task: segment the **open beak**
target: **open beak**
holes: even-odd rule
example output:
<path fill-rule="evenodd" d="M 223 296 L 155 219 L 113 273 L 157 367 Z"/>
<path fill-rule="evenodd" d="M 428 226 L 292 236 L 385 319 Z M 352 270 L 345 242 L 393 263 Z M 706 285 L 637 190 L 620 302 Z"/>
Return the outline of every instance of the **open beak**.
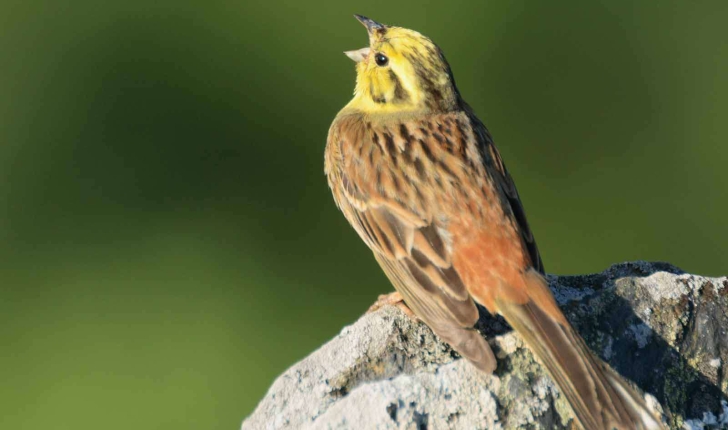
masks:
<path fill-rule="evenodd" d="M 346 55 L 355 62 L 360 62 L 364 60 L 368 57 L 370 52 L 370 48 L 369 47 L 365 47 L 358 50 L 346 51 L 343 53 Z"/>
<path fill-rule="evenodd" d="M 372 36 L 377 30 L 384 29 L 385 26 L 366 17 L 359 15 L 354 15 L 356 19 L 362 23 L 366 28 L 370 36 L 370 40 L 372 40 Z M 358 63 L 365 60 L 369 56 L 370 52 L 370 48 L 366 47 L 361 49 L 349 51 L 344 52 L 349 58 Z"/>
<path fill-rule="evenodd" d="M 361 15 L 355 14 L 355 18 L 363 24 L 367 29 L 367 30 L 370 34 L 375 31 L 381 29 L 383 29 L 385 26 L 375 21 Z"/>

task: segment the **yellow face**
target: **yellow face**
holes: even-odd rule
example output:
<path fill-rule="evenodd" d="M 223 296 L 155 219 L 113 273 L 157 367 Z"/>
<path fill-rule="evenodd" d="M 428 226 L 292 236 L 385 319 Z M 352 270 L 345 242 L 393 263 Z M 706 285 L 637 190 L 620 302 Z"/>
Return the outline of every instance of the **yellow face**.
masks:
<path fill-rule="evenodd" d="M 449 66 L 439 48 L 428 38 L 413 30 L 382 25 L 364 17 L 356 16 L 367 28 L 371 46 L 359 50 L 346 52 L 349 57 L 357 63 L 357 83 L 354 98 L 349 106 L 369 113 L 403 111 L 447 111 L 456 108 L 459 102 L 459 95 L 455 86 Z"/>

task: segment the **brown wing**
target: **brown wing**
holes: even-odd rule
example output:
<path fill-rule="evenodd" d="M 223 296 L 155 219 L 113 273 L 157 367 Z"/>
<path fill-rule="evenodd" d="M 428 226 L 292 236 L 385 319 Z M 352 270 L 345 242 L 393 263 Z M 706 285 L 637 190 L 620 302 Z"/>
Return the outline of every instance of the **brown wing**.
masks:
<path fill-rule="evenodd" d="M 417 172 L 433 162 L 427 154 L 430 149 L 425 141 L 415 150 L 415 124 L 404 124 L 402 128 L 391 129 L 386 127 L 374 129 L 359 117 L 338 119 L 330 130 L 326 153 L 326 171 L 336 202 L 350 223 L 373 252 L 376 259 L 390 280 L 416 315 L 429 325 L 432 330 L 482 370 L 489 372 L 495 369 L 495 359 L 487 343 L 473 327 L 478 319 L 478 309 L 451 262 L 449 238 L 442 224 L 448 222 L 437 216 L 433 207 L 417 197 L 419 180 L 436 180 L 422 176 Z M 414 200 L 409 201 L 410 192 Z"/>
<path fill-rule="evenodd" d="M 529 252 L 533 266 L 539 273 L 544 274 L 544 266 L 533 235 L 526 218 L 525 211 L 514 182 L 507 169 L 486 127 L 475 115 L 470 107 L 466 105 L 466 111 L 476 136 L 483 160 L 492 176 L 493 180 L 502 191 L 504 207 L 510 207 L 514 218 L 517 224 L 526 248 Z"/>

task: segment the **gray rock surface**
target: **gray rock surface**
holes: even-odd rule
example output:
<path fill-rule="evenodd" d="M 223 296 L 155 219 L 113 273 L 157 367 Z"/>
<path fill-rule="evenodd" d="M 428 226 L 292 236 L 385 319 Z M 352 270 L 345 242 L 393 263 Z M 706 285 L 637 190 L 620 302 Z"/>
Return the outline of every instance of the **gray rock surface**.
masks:
<path fill-rule="evenodd" d="M 277 379 L 251 416 L 243 422 L 242 429 L 456 429 L 569 428 L 573 421 L 571 410 L 557 388 L 517 335 L 511 331 L 503 320 L 483 313 L 478 327 L 487 337 L 500 362 L 494 375 L 483 375 L 438 339 L 424 324 L 412 321 L 396 308 L 386 307 L 374 313 L 365 315 L 311 355 L 292 367 Z M 671 428 L 703 429 L 728 427 L 728 373 L 724 370 L 728 355 L 728 279 L 703 277 L 683 273 L 675 267 L 664 263 L 633 262 L 615 265 L 600 274 L 577 276 L 548 276 L 550 285 L 565 314 L 593 350 L 626 378 L 648 393 L 647 400 L 662 412 Z"/>

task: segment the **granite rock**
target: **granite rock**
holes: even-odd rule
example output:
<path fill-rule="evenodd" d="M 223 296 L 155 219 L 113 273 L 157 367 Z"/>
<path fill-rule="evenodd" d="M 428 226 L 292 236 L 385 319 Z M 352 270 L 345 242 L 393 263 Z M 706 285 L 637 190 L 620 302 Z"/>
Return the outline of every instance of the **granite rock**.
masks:
<path fill-rule="evenodd" d="M 243 422 L 242 429 L 456 429 L 571 428 L 574 415 L 558 389 L 521 340 L 500 317 L 492 317 L 483 309 L 478 328 L 489 340 L 500 362 L 493 376 L 480 373 L 436 337 L 423 323 L 413 321 L 396 308 L 386 307 L 362 317 L 316 351 L 286 371 L 273 384 L 254 412 Z M 690 275 L 669 264 L 640 262 L 616 264 L 600 274 L 546 277 L 562 310 L 593 351 L 646 394 L 646 399 L 672 428 L 701 429 L 728 428 L 728 372 L 724 371 L 728 356 L 728 279 Z"/>

